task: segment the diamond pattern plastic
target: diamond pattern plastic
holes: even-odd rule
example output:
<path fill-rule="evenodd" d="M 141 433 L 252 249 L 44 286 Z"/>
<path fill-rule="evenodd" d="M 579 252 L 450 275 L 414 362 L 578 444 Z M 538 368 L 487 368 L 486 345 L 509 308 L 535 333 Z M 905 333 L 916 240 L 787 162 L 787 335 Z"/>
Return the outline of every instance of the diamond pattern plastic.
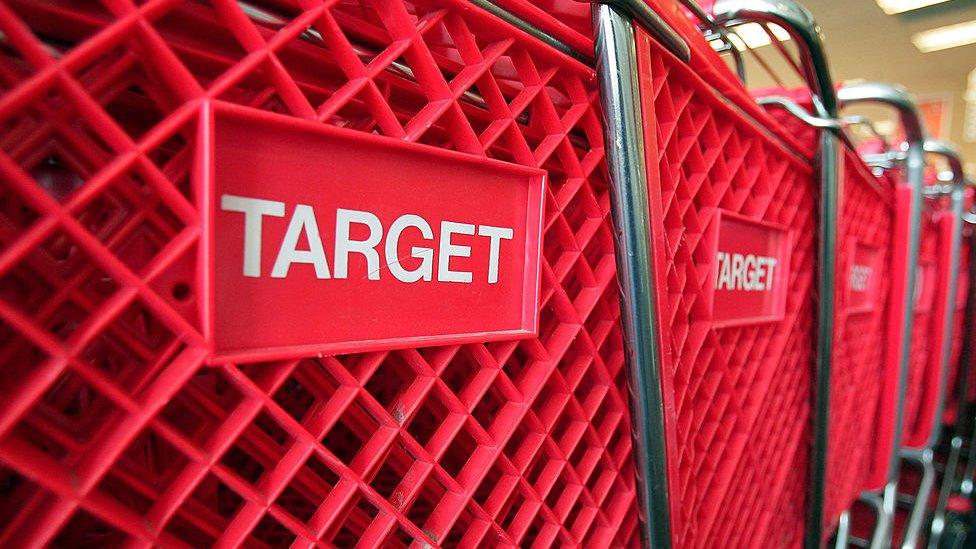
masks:
<path fill-rule="evenodd" d="M 805 159 L 793 155 L 715 93 L 691 68 L 675 62 L 672 56 L 645 37 L 638 48 L 645 113 L 653 112 L 653 119 L 647 120 L 651 177 L 651 207 L 660 323 L 663 327 L 661 358 L 668 416 L 670 490 L 676 547 L 751 547 L 794 546 L 802 541 L 808 480 L 809 425 L 814 358 L 814 318 L 813 299 L 817 195 L 811 167 Z M 719 209 L 788 227 L 793 233 L 785 317 L 779 321 L 722 328 L 713 327 L 708 296 L 717 259 L 712 245 L 718 226 Z"/>
<path fill-rule="evenodd" d="M 920 279 L 916 287 L 915 312 L 909 361 L 909 373 L 904 402 L 904 430 L 902 434 L 902 446 L 910 448 L 922 448 L 926 446 L 935 427 L 940 385 L 944 382 L 941 366 L 941 351 L 943 338 L 951 335 L 944 333 L 945 304 L 948 287 L 948 251 L 951 244 L 952 216 L 942 205 L 927 201 L 922 220 L 919 256 L 919 271 Z"/>
<path fill-rule="evenodd" d="M 969 371 L 960 364 L 963 341 L 966 336 L 964 323 L 966 302 L 968 296 L 970 280 L 970 259 L 971 227 L 964 221 L 960 252 L 960 257 L 958 285 L 955 310 L 953 319 L 952 346 L 947 382 L 946 403 L 943 422 L 950 426 L 955 424 L 959 405 L 959 386 L 962 381 L 962 376 Z M 965 205 L 970 208 L 970 202 Z"/>
<path fill-rule="evenodd" d="M 85 546 L 326 545 L 342 546 L 637 545 L 637 512 L 629 417 L 599 112 L 593 71 L 463 1 L 274 1 L 251 6 L 236 2 L 12 0 L 0 5 L 0 462 L 0 544 Z M 193 180 L 197 113 L 208 98 L 548 170 L 540 333 L 536 339 L 331 356 L 297 356 L 270 363 L 207 363 L 198 301 L 200 223 Z M 795 365 L 806 364 L 806 349 L 785 334 L 727 333 L 724 344 L 748 340 L 788 356 L 782 376 L 761 375 L 758 384 L 783 387 L 748 409 L 771 408 L 765 417 L 804 419 L 791 410 L 807 391 Z M 765 200 L 768 214 L 809 227 L 801 195 Z M 799 180 L 752 135 L 728 138 L 789 181 Z M 738 177 L 753 187 L 759 170 L 737 167 Z M 803 434 L 788 422 L 788 433 L 790 449 Z M 755 459 L 778 462 L 779 454 L 767 451 Z M 810 329 L 803 310 L 796 325 Z"/>

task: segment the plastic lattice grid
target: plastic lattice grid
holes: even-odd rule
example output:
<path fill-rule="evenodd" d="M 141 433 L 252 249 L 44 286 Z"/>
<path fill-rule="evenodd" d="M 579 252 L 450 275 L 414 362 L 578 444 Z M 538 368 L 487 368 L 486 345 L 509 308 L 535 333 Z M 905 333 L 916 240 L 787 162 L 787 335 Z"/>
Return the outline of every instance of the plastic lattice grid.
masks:
<path fill-rule="evenodd" d="M 936 420 L 935 416 L 943 375 L 941 371 L 941 345 L 943 334 L 945 292 L 948 284 L 947 275 L 948 239 L 951 226 L 949 213 L 941 210 L 939 205 L 928 203 L 923 213 L 921 230 L 915 304 L 915 313 L 913 319 L 911 348 L 909 355 L 909 369 L 904 401 L 904 429 L 902 435 L 902 445 L 911 448 L 922 448 L 927 444 L 935 426 Z"/>
<path fill-rule="evenodd" d="M 854 152 L 846 150 L 843 159 L 842 200 L 837 265 L 837 279 L 834 349 L 832 358 L 827 473 L 825 488 L 825 524 L 832 529 L 843 512 L 851 507 L 866 486 L 873 462 L 872 450 L 879 436 L 876 431 L 882 423 L 879 406 L 887 364 L 889 304 L 891 299 L 893 265 L 892 241 L 896 211 L 892 180 L 873 177 Z M 856 262 L 865 260 L 855 255 L 870 250 L 873 270 L 868 281 L 873 302 L 866 308 L 851 303 L 851 274 Z"/>
<path fill-rule="evenodd" d="M 961 366 L 960 361 L 963 343 L 966 336 L 964 323 L 965 317 L 966 302 L 969 292 L 970 276 L 970 255 L 971 229 L 964 224 L 963 234 L 960 249 L 960 256 L 958 286 L 953 320 L 952 345 L 947 382 L 946 403 L 944 414 L 944 422 L 948 425 L 954 425 L 958 414 L 961 373 L 965 374 L 969 371 Z"/>
<path fill-rule="evenodd" d="M 204 546 L 215 543 L 277 546 L 318 542 L 340 546 L 633 545 L 639 543 L 630 427 L 600 122 L 593 72 L 462 1 L 277 1 L 248 6 L 230 0 L 70 1 L 12 0 L 0 6 L 0 430 L 0 544 Z M 191 191 L 197 114 L 205 98 L 228 101 L 328 124 L 548 169 L 540 332 L 536 339 L 324 357 L 301 357 L 264 364 L 205 364 L 206 346 L 197 319 L 199 213 Z"/>
<path fill-rule="evenodd" d="M 783 148 L 716 95 L 691 69 L 673 62 L 671 55 L 645 37 L 639 49 L 646 112 L 653 110 L 652 171 L 651 214 L 655 235 L 655 269 L 660 323 L 663 327 L 662 359 L 668 409 L 675 411 L 668 419 L 670 488 L 675 542 L 680 547 L 753 547 L 794 546 L 801 543 L 806 510 L 808 441 L 814 359 L 814 320 L 813 297 L 817 194 L 810 164 Z M 793 231 L 785 319 L 777 322 L 715 329 L 707 303 L 708 275 L 715 267 L 715 251 L 710 247 L 720 209 L 785 226 Z"/>

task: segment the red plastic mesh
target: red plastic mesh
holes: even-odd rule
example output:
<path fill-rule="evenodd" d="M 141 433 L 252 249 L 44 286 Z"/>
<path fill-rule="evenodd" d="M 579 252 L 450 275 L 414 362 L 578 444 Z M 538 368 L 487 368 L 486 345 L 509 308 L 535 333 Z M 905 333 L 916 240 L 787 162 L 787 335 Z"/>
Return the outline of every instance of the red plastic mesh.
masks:
<path fill-rule="evenodd" d="M 875 455 L 874 447 L 879 438 L 889 436 L 878 432 L 881 427 L 879 401 L 882 395 L 889 338 L 887 331 L 888 312 L 892 289 L 890 273 L 894 272 L 892 242 L 895 214 L 894 180 L 888 175 L 876 178 L 862 162 L 857 153 L 843 148 L 840 186 L 841 213 L 837 248 L 834 339 L 832 356 L 827 463 L 824 512 L 825 535 L 830 535 L 843 512 L 851 507 L 867 486 Z M 869 247 L 879 254 L 876 265 L 880 272 L 873 273 L 876 301 L 870 310 L 852 310 L 848 289 L 855 248 Z M 810 150 L 815 150 L 819 132 L 780 107 L 771 104 L 767 108 L 773 117 Z M 756 94 L 786 96 L 810 110 L 809 93 L 791 90 L 765 90 Z"/>
<path fill-rule="evenodd" d="M 948 252 L 945 246 L 950 225 L 944 217 L 950 214 L 929 203 L 923 212 L 919 253 L 919 281 L 917 285 L 909 364 L 908 380 L 904 400 L 904 428 L 902 436 L 903 447 L 920 448 L 926 445 L 934 427 L 934 416 L 938 398 L 939 386 L 942 382 L 941 363 L 941 346 L 944 318 L 943 304 L 947 287 L 947 274 L 944 263 Z"/>
<path fill-rule="evenodd" d="M 814 355 L 814 320 L 813 297 L 817 195 L 810 165 L 781 147 L 725 102 L 688 67 L 680 64 L 652 41 L 638 47 L 646 112 L 654 109 L 654 130 L 651 213 L 655 234 L 655 257 L 661 324 L 667 326 L 662 343 L 663 379 L 673 416 L 669 417 L 669 465 L 675 544 L 681 547 L 752 547 L 795 546 L 802 541 L 808 480 L 807 462 Z M 779 322 L 714 329 L 706 299 L 708 273 L 715 268 L 715 255 L 709 244 L 717 228 L 718 208 L 789 227 L 794 231 L 785 320 Z"/>
<path fill-rule="evenodd" d="M 835 527 L 841 514 L 852 505 L 865 488 L 872 465 L 873 447 L 879 436 L 877 429 L 884 423 L 880 417 L 879 401 L 881 397 L 889 340 L 887 330 L 888 312 L 892 286 L 889 274 L 893 272 L 892 242 L 895 208 L 892 183 L 886 179 L 878 179 L 871 175 L 854 152 L 845 151 L 841 198 L 842 202 L 837 263 L 837 280 L 834 348 L 832 356 L 828 454 L 825 490 L 825 524 Z M 852 269 L 855 247 L 868 246 L 879 255 L 875 267 L 881 270 L 872 275 L 876 302 L 870 310 L 858 311 L 849 304 L 849 277 Z"/>
<path fill-rule="evenodd" d="M 637 545 L 637 505 L 598 101 L 592 70 L 556 53 L 463 1 L 276 1 L 263 4 L 281 23 L 244 11 L 236 1 L 68 1 L 12 0 L 0 6 L 0 446 L 0 545 L 223 545 L 275 546 L 318 542 L 340 546 L 625 545 Z M 205 364 L 205 343 L 196 320 L 198 213 L 190 188 L 197 113 L 204 98 L 225 100 L 343 127 L 548 169 L 540 337 L 528 340 L 284 360 L 261 364 Z M 484 106 L 463 99 L 469 90 L 484 98 Z"/>
<path fill-rule="evenodd" d="M 961 378 L 960 373 L 966 371 L 960 362 L 963 342 L 966 336 L 964 323 L 965 317 L 966 301 L 968 297 L 970 280 L 970 246 L 971 238 L 969 233 L 970 229 L 964 226 L 964 230 L 960 248 L 959 276 L 953 321 L 952 346 L 947 381 L 946 404 L 943 420 L 948 425 L 954 425 L 957 417 L 959 404 L 959 393 Z"/>

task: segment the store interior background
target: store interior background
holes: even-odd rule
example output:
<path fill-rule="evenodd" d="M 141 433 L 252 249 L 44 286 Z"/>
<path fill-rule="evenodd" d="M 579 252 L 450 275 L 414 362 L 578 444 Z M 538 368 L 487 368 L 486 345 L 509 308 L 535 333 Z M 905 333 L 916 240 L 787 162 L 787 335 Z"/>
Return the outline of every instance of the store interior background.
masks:
<path fill-rule="evenodd" d="M 965 162 L 965 168 L 970 177 L 976 178 L 976 0 L 950 0 L 894 15 L 887 15 L 876 0 L 801 0 L 819 22 L 826 38 L 826 47 L 835 82 L 851 81 L 855 79 L 899 83 L 908 88 L 923 106 L 930 120 L 934 136 L 948 141 L 957 147 Z M 920 32 L 965 22 L 973 22 L 974 32 L 972 43 L 942 50 L 922 53 L 913 42 L 913 36 Z M 777 85 L 747 54 L 748 86 L 753 89 Z M 893 113 L 880 109 L 871 109 L 846 114 L 865 114 L 880 122 L 878 129 L 883 133 L 896 132 Z M 766 45 L 754 50 L 780 74 L 788 74 L 773 46 Z M 905 4 L 924 4 L 935 0 L 879 0 Z"/>

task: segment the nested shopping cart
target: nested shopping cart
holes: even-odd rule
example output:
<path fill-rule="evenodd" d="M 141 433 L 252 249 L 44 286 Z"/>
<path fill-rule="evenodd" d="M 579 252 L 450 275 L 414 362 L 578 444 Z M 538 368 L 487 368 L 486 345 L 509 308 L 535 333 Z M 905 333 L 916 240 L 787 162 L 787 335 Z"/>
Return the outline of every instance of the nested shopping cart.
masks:
<path fill-rule="evenodd" d="M 599 100 L 591 55 L 542 31 L 554 19 L 523 20 L 463 1 L 249 2 L 42 2 L 14 0 L 0 5 L 0 243 L 0 544 L 250 546 L 323 543 L 338 546 L 637 545 L 639 514 L 624 345 Z M 341 350 L 260 350 L 238 358 L 220 358 L 221 330 L 208 325 L 207 277 L 215 252 L 211 233 L 206 154 L 260 156 L 287 141 L 266 135 L 357 144 L 349 156 L 368 149 L 363 174 L 388 154 L 427 155 L 458 170 L 476 169 L 472 159 L 501 173 L 546 173 L 536 333 L 431 346 L 397 340 Z M 248 337 L 285 337 L 311 328 L 326 340 L 343 325 L 327 306 L 286 330 L 251 331 Z M 303 160 L 314 163 L 323 146 L 269 158 L 270 171 L 296 177 Z M 221 124 L 237 124 L 248 140 L 222 152 Z M 424 313 L 389 301 L 384 318 L 390 322 Z M 290 265 L 295 275 L 331 283 L 302 261 Z M 350 175 L 348 191 L 324 199 L 353 200 L 360 183 Z M 308 220 L 295 253 L 313 249 Z M 315 285 L 305 295 L 312 302 L 327 287 Z M 417 179 L 415 194 L 429 193 L 428 181 Z M 247 292 L 232 300 L 259 307 Z M 277 222 L 273 199 L 264 223 Z M 214 178 L 231 168 L 219 161 Z M 278 306 L 286 315 L 301 302 Z"/>
<path fill-rule="evenodd" d="M 870 121 L 862 117 L 846 117 L 839 121 L 811 119 L 814 106 L 809 95 L 799 90 L 767 89 L 756 92 L 759 102 L 797 137 L 812 146 L 818 139 L 817 125 L 840 136 L 839 217 L 835 253 L 837 258 L 832 349 L 823 481 L 818 494 L 823 501 L 823 539 L 834 534 L 842 544 L 849 537 L 849 511 L 864 492 L 882 492 L 890 475 L 895 437 L 894 421 L 899 405 L 900 370 L 903 365 L 899 355 L 904 337 L 907 294 L 909 225 L 912 191 L 902 172 L 890 162 L 867 164 L 861 154 L 873 145 L 894 154 L 882 138 L 858 147 L 847 129 L 858 125 L 877 133 Z M 881 84 L 860 84 L 840 88 L 839 94 L 848 104 L 858 99 L 886 102 L 885 96 L 903 96 L 902 92 Z M 908 119 L 915 119 L 909 107 Z"/>
<path fill-rule="evenodd" d="M 855 176 L 847 175 L 845 182 L 860 182 L 857 186 L 844 188 L 844 226 L 841 239 L 844 260 L 850 267 L 840 275 L 846 275 L 839 297 L 846 305 L 838 311 L 842 324 L 834 365 L 840 375 L 862 380 L 865 384 L 840 390 L 839 414 L 843 412 L 843 403 L 854 397 L 848 391 L 872 395 L 872 400 L 861 404 L 860 412 L 870 416 L 869 433 L 869 441 L 864 449 L 846 448 L 853 455 L 862 454 L 859 464 L 845 464 L 851 476 L 845 486 L 860 493 L 860 499 L 875 515 L 870 519 L 862 512 L 840 515 L 839 520 L 838 542 L 846 544 L 848 535 L 868 537 L 872 547 L 884 546 L 890 539 L 894 517 L 904 390 L 909 362 L 908 353 L 913 326 L 913 292 L 909 289 L 915 287 L 919 219 L 921 215 L 922 185 L 924 162 L 924 130 L 911 97 L 902 89 L 885 84 L 863 83 L 843 86 L 837 91 L 841 104 L 848 108 L 864 103 L 883 104 L 897 111 L 906 143 L 894 150 L 880 138 L 860 148 L 861 155 L 878 179 L 869 178 L 862 172 Z M 870 262 L 883 259 L 892 276 L 873 289 L 863 275 L 874 270 Z M 872 336 L 858 333 L 858 323 L 869 321 L 875 307 L 881 307 L 884 320 L 876 325 Z M 857 342 L 860 337 L 873 338 L 871 351 L 860 348 Z M 862 117 L 847 117 L 847 124 L 872 124 Z M 879 254 L 878 243 L 889 242 L 887 249 Z M 877 301 L 876 289 L 884 289 L 883 301 Z M 849 407 L 848 412 L 857 417 L 858 409 Z M 853 494 L 849 492 L 842 495 L 849 499 Z M 852 511 L 865 510 L 855 505 Z M 828 491 L 837 489 L 828 483 Z M 841 511 L 839 504 L 833 511 Z"/>
<path fill-rule="evenodd" d="M 595 8 L 567 2 L 546 10 L 518 0 L 196 2 L 169 0 L 92 2 L 12 0 L 0 6 L 0 195 L 0 476 L 0 543 L 130 545 L 551 546 L 677 545 L 797 546 L 804 536 L 812 469 L 822 470 L 823 455 L 808 456 L 814 410 L 815 371 L 830 371 L 835 256 L 816 247 L 835 239 L 837 208 L 834 137 L 824 134 L 816 155 L 758 107 L 695 26 L 695 20 L 718 33 L 743 21 L 776 22 L 796 37 L 821 119 L 836 117 L 830 80 L 814 20 L 793 2 L 719 2 L 711 17 L 691 3 L 615 1 Z M 508 201 L 477 200 L 488 190 L 515 186 L 525 211 L 514 237 L 492 225 L 445 218 L 438 229 L 487 239 L 462 247 L 440 235 L 437 281 L 458 284 L 445 301 L 434 290 L 431 220 L 402 208 L 444 208 L 453 215 L 513 215 Z M 374 235 L 394 232 L 412 228 L 417 247 L 392 251 L 381 269 Z M 487 282 L 451 270 L 451 255 L 469 268 L 477 250 L 488 260 Z M 499 257 L 521 266 L 523 278 L 497 286 Z M 490 316 L 496 289 L 517 311 Z M 502 240 L 521 240 L 525 254 L 498 255 Z M 377 299 L 370 283 L 384 284 L 397 299 Z M 281 300 L 257 301 L 254 287 L 271 292 Z M 312 208 L 329 199 L 336 216 Z M 279 240 L 261 247 L 264 228 Z M 816 441 L 827 436 L 819 416 Z"/>
<path fill-rule="evenodd" d="M 958 234 L 958 244 L 950 242 L 958 248 L 952 252 L 957 263 L 952 270 L 956 273 L 954 294 L 946 295 L 945 306 L 950 318 L 945 319 L 946 340 L 942 349 L 946 363 L 944 398 L 941 421 L 936 423 L 930 445 L 934 451 L 941 431 L 946 430 L 951 434 L 941 473 L 934 509 L 929 509 L 931 498 L 923 504 L 931 515 L 931 526 L 928 532 L 928 544 L 937 546 L 944 532 L 946 515 L 951 499 L 960 488 L 959 472 L 964 440 L 971 437 L 971 422 L 965 419 L 971 401 L 969 397 L 971 342 L 965 341 L 972 322 L 971 286 L 972 274 L 971 225 L 972 189 L 968 188 L 960 157 L 952 148 L 944 144 L 935 144 L 929 147 L 945 160 L 947 171 L 940 175 L 938 185 L 932 192 L 933 200 L 941 199 L 941 206 L 949 206 Z"/>
<path fill-rule="evenodd" d="M 906 472 L 915 482 L 905 482 L 910 502 L 903 535 L 895 538 L 907 546 L 914 546 L 925 533 L 923 529 L 936 479 L 933 451 L 942 431 L 942 421 L 953 352 L 953 333 L 957 306 L 965 183 L 958 154 L 945 144 L 930 139 L 924 146 L 927 153 L 948 158 L 952 167 L 950 181 L 944 185 L 937 179 L 925 187 L 926 205 L 922 218 L 918 267 L 921 279 L 916 287 L 914 326 L 905 399 L 905 418 L 901 452 L 906 464 L 915 468 L 918 474 L 913 476 Z"/>
<path fill-rule="evenodd" d="M 824 483 L 822 488 L 824 536 L 829 536 L 848 521 L 846 514 L 865 490 L 883 488 L 890 460 L 893 431 L 890 418 L 897 403 L 898 368 L 897 349 L 904 297 L 896 281 L 905 277 L 904 246 L 907 242 L 895 234 L 897 225 L 906 223 L 907 207 L 895 171 L 868 168 L 841 122 L 819 131 L 837 131 L 841 137 L 839 190 L 840 212 L 836 251 L 837 263 L 834 310 L 834 336 L 831 365 Z M 813 148 L 818 138 L 818 129 L 799 117 L 814 110 L 809 95 L 796 90 L 769 89 L 756 92 L 762 105 L 804 142 Z M 871 125 L 865 120 L 844 119 L 846 125 Z"/>
<path fill-rule="evenodd" d="M 687 35 L 691 66 L 669 62 L 673 58 L 639 28 L 635 30 L 636 52 L 631 56 L 627 16 L 602 7 L 600 24 L 621 32 L 604 43 L 615 48 L 603 63 L 625 77 L 620 89 L 639 94 L 645 109 L 624 111 L 623 135 L 637 135 L 647 164 L 633 172 L 647 172 L 651 249 L 648 256 L 655 291 L 648 331 L 659 338 L 653 359 L 662 376 L 671 540 L 680 547 L 743 546 L 795 546 L 803 542 L 811 481 L 809 450 L 817 361 L 829 362 L 829 355 L 817 354 L 818 311 L 812 296 L 825 281 L 833 288 L 832 255 L 818 253 L 816 234 L 834 238 L 835 170 L 828 157 L 823 171 L 814 168 L 819 143 L 806 148 L 742 92 L 737 76 L 712 62 L 712 50 L 694 35 Z M 833 89 L 815 26 L 810 15 L 792 3 L 719 2 L 711 15 L 685 5 L 716 40 L 741 23 L 760 22 L 784 26 L 803 46 L 800 58 L 824 118 L 834 117 Z M 662 12 L 666 20 L 681 18 L 681 9 Z M 831 290 L 820 303 L 828 309 L 834 298 Z"/>

